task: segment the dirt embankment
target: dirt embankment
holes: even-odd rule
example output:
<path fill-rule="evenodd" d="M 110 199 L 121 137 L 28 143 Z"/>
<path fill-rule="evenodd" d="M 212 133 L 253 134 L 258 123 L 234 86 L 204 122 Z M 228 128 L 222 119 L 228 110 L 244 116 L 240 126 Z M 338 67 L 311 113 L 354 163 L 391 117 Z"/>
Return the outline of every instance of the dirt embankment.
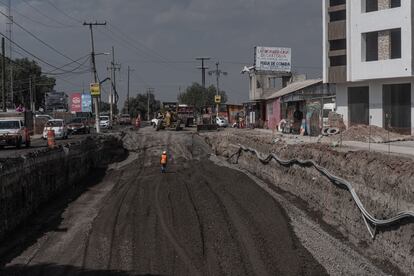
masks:
<path fill-rule="evenodd" d="M 367 210 L 377 218 L 388 218 L 395 215 L 401 211 L 414 210 L 414 160 L 361 151 L 353 152 L 338 152 L 325 145 L 314 144 L 302 145 L 287 145 L 282 142 L 273 144 L 271 137 L 265 138 L 255 135 L 250 132 L 231 131 L 203 134 L 206 140 L 211 146 L 217 155 L 228 157 L 238 150 L 238 144 L 254 148 L 265 154 L 272 152 L 285 159 L 297 158 L 302 159 L 311 159 L 328 169 L 333 173 L 350 181 L 361 199 Z M 377 229 L 375 239 L 372 240 L 363 221 L 362 216 L 348 191 L 337 188 L 313 168 L 283 167 L 273 162 L 269 165 L 263 165 L 253 154 L 243 153 L 239 160 L 239 166 L 267 181 L 276 187 L 293 195 L 306 204 L 309 211 L 318 213 L 324 222 L 338 231 L 364 254 L 387 267 L 391 273 L 398 273 L 398 269 L 403 272 L 409 274 L 414 274 L 414 221 L 406 221 L 391 227 Z"/>
<path fill-rule="evenodd" d="M 6 234 L 14 229 L 37 211 L 39 207 L 63 192 L 71 189 L 81 182 L 84 177 L 98 168 L 106 168 L 109 164 L 125 157 L 126 153 L 122 146 L 120 140 L 113 137 L 108 136 L 106 137 L 89 137 L 84 140 L 78 142 L 65 145 L 52 150 L 44 149 L 26 154 L 17 158 L 10 158 L 0 159 L 0 241 L 4 238 Z"/>

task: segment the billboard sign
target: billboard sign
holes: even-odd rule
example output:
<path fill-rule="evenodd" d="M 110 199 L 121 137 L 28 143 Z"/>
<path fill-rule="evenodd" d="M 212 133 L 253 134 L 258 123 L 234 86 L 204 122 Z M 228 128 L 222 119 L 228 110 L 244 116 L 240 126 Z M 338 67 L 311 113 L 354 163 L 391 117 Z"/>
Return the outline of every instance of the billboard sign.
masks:
<path fill-rule="evenodd" d="M 71 101 L 70 107 L 70 111 L 74 113 L 78 112 L 82 112 L 82 100 L 81 93 L 72 93 L 70 99 L 71 99 L 70 103 Z"/>
<path fill-rule="evenodd" d="M 257 46 L 255 49 L 255 66 L 257 71 L 285 72 L 291 72 L 291 48 L 269 47 L 264 47 Z"/>
<path fill-rule="evenodd" d="M 82 94 L 82 112 L 92 112 L 92 98 L 91 94 Z"/>

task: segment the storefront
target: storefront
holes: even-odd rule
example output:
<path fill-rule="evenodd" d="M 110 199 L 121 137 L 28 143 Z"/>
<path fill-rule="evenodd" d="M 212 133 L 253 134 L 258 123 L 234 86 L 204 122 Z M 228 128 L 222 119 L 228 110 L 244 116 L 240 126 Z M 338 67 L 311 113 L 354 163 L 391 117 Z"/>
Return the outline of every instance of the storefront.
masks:
<path fill-rule="evenodd" d="M 266 101 L 264 100 L 262 101 L 257 101 L 246 103 L 243 104 L 245 112 L 246 112 L 245 120 L 246 124 L 247 127 L 262 128 L 264 127 L 266 120 Z"/>
<path fill-rule="evenodd" d="M 319 135 L 323 124 L 323 109 L 324 103 L 331 103 L 335 95 L 334 87 L 328 85 L 324 85 L 320 79 L 315 79 L 291 83 L 291 84 L 269 96 L 266 103 L 267 111 L 266 120 L 269 129 L 277 129 L 281 121 L 289 123 L 292 127 L 294 133 L 300 133 L 301 128 L 308 134 L 314 136 Z"/>

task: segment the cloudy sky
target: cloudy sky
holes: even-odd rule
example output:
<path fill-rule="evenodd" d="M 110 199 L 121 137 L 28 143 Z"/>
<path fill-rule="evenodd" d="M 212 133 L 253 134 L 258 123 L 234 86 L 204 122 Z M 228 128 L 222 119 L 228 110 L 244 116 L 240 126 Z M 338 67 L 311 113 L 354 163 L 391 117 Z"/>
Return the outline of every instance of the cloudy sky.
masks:
<path fill-rule="evenodd" d="M 116 62 L 121 64 L 121 70 L 118 74 L 118 87 L 122 105 L 126 95 L 128 65 L 135 70 L 131 74 L 131 95 L 142 93 L 149 87 L 154 88 L 157 98 L 163 100 L 175 100 L 180 89 L 184 89 L 193 82 L 201 82 L 201 72 L 196 68 L 200 65 L 194 58 L 200 56 L 209 56 L 213 60 L 208 64 L 212 70 L 215 62 L 220 61 L 222 69 L 230 74 L 221 80 L 221 88 L 227 92 L 232 103 L 240 103 L 248 99 L 248 83 L 246 77 L 240 74 L 243 65 L 253 65 L 254 46 L 270 46 L 291 47 L 293 68 L 296 72 L 308 74 L 308 77 L 321 77 L 322 36 L 321 1 L 287 0 L 93 0 L 12 0 L 12 14 L 16 22 L 59 51 L 60 55 L 33 38 L 16 25 L 13 26 L 13 40 L 26 50 L 54 66 L 59 67 L 90 54 L 90 37 L 88 28 L 81 24 L 85 21 L 107 21 L 108 25 L 95 27 L 96 52 L 109 52 L 114 45 Z M 81 92 L 83 88 L 88 89 L 92 74 L 86 73 L 66 74 L 57 76 L 57 90 L 68 92 Z M 107 69 L 111 56 L 99 55 L 97 59 L 99 78 L 103 79 L 108 75 Z M 84 58 L 78 61 L 86 65 L 74 71 L 83 73 L 90 65 L 88 59 Z M 13 57 L 29 56 L 21 49 L 15 47 Z M 40 62 L 44 71 L 54 71 L 53 67 Z M 68 72 L 80 65 L 75 63 L 65 68 Z M 2 14 L 2 33 L 6 30 L 5 18 Z M 214 77 L 207 77 L 207 84 L 215 84 Z M 0 5 L 6 6 L 9 0 L 0 0 Z"/>

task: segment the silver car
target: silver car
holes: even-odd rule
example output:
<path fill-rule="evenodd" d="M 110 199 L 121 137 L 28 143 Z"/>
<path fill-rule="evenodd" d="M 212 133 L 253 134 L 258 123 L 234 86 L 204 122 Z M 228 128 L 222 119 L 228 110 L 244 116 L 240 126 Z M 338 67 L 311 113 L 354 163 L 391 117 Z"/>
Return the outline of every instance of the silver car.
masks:
<path fill-rule="evenodd" d="M 220 127 L 226 127 L 228 126 L 228 122 L 225 118 L 221 117 L 216 117 L 216 124 Z"/>

